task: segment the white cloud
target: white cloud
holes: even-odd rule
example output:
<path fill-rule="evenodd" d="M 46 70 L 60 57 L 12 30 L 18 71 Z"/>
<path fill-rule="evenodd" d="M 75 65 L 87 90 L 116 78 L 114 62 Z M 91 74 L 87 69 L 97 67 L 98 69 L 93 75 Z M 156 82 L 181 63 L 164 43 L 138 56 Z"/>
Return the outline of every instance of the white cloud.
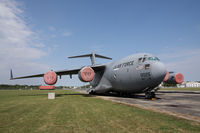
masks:
<path fill-rule="evenodd" d="M 73 34 L 70 32 L 64 32 L 62 35 L 65 37 L 71 36 Z"/>
<path fill-rule="evenodd" d="M 44 48 L 46 46 L 42 43 L 39 43 L 38 41 L 38 43 L 36 42 L 34 46 L 38 48 Z"/>
<path fill-rule="evenodd" d="M 186 49 L 188 50 L 182 49 L 178 49 L 175 51 L 171 51 L 167 53 L 161 54 L 160 56 L 163 61 L 166 65 L 168 70 L 171 71 L 180 72 L 184 74 L 185 80 L 190 80 L 190 81 L 194 80 L 196 81 L 200 81 L 200 75 L 199 77 L 200 71 L 200 60 L 199 62 L 200 56 L 200 49 Z"/>
<path fill-rule="evenodd" d="M 20 8 L 18 3 L 16 1 L 10 0 L 0 0 L 0 59 L 1 63 L 0 68 L 0 83 L 26 83 L 28 82 L 16 81 L 12 82 L 8 80 L 9 76 L 9 68 L 13 68 L 16 73 L 23 74 L 28 72 L 29 74 L 37 72 L 41 72 L 48 69 L 48 66 L 44 65 L 40 63 L 37 63 L 37 59 L 39 59 L 43 56 L 47 55 L 48 54 L 44 51 L 40 49 L 46 46 L 38 41 L 38 38 L 36 33 L 31 30 L 27 25 L 28 25 L 25 21 L 23 17 L 23 12 Z M 32 82 L 34 80 L 28 80 Z M 35 82 L 33 83 L 37 83 L 39 82 Z"/>
<path fill-rule="evenodd" d="M 55 31 L 57 29 L 55 27 L 51 26 L 49 28 L 50 31 Z"/>

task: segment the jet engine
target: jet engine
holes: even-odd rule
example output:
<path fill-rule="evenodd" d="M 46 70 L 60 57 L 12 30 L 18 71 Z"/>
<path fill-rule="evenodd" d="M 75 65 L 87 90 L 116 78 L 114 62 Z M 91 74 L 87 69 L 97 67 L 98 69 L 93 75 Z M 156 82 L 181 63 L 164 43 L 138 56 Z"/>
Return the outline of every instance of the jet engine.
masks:
<path fill-rule="evenodd" d="M 93 80 L 95 75 L 95 74 L 94 70 L 90 67 L 84 67 L 79 71 L 78 75 L 79 79 L 84 82 L 89 82 Z"/>
<path fill-rule="evenodd" d="M 163 81 L 164 82 L 170 84 L 181 84 L 184 80 L 184 76 L 180 73 L 170 72 L 166 71 L 166 75 Z"/>
<path fill-rule="evenodd" d="M 49 71 L 45 73 L 43 77 L 44 78 L 44 82 L 48 85 L 52 85 L 56 83 L 57 81 L 57 74 L 53 71 Z"/>

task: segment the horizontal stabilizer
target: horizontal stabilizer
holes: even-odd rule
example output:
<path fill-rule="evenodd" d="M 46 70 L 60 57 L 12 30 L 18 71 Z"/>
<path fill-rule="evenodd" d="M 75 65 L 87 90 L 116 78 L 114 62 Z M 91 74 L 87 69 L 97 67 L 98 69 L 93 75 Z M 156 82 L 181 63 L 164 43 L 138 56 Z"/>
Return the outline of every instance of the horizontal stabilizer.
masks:
<path fill-rule="evenodd" d="M 95 66 L 96 65 L 95 60 L 95 58 L 100 58 L 112 60 L 112 58 L 101 55 L 97 54 L 96 55 L 93 51 L 91 54 L 87 54 L 75 56 L 71 56 L 67 58 L 79 58 L 86 57 L 90 57 L 91 59 L 92 66 Z"/>
<path fill-rule="evenodd" d="M 91 57 L 93 55 L 91 54 L 85 54 L 85 55 L 71 56 L 67 58 L 76 58 L 87 57 Z M 101 58 L 108 59 L 112 60 L 112 58 L 101 55 L 97 54 L 93 54 L 96 56 L 94 57 Z"/>
<path fill-rule="evenodd" d="M 107 59 L 112 60 L 112 58 L 100 55 L 96 54 L 95 53 L 95 57 Z"/>

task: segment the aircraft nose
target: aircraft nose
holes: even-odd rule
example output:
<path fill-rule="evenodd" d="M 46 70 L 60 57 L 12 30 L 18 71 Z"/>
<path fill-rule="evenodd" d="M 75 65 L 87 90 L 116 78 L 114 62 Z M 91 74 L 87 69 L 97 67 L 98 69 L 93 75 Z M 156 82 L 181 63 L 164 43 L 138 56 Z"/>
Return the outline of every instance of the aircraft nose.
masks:
<path fill-rule="evenodd" d="M 166 70 L 165 65 L 161 62 L 154 62 L 152 65 L 152 70 L 151 68 L 153 79 L 157 81 L 162 82 L 166 74 Z"/>

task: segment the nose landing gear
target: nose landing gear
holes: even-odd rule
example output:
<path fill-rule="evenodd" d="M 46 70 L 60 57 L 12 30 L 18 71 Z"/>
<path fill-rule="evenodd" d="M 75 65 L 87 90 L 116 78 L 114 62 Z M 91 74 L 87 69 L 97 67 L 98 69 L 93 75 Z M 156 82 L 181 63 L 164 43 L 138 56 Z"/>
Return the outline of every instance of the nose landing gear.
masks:
<path fill-rule="evenodd" d="M 150 90 L 146 91 L 148 92 L 145 92 L 145 99 L 149 99 L 156 98 L 155 92 Z"/>

